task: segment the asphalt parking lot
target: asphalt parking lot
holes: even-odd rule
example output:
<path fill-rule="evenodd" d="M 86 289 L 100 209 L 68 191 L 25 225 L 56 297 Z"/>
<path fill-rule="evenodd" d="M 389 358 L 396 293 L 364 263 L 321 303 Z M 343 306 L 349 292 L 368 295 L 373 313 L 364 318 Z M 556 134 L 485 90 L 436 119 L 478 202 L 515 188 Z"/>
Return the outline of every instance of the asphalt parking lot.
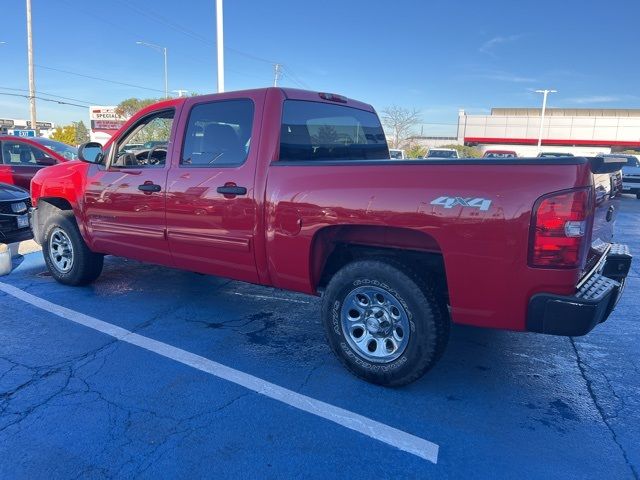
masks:
<path fill-rule="evenodd" d="M 0 478 L 104 478 L 109 477 L 174 478 L 433 478 L 640 478 L 640 262 L 635 260 L 624 297 L 609 320 L 585 338 L 569 338 L 455 327 L 447 352 L 437 367 L 420 381 L 400 389 L 387 389 L 362 382 L 343 369 L 327 348 L 319 320 L 319 302 L 316 298 L 108 257 L 102 277 L 91 287 L 75 288 L 59 285 L 47 275 L 40 252 L 16 258 L 16 269 L 0 283 Z M 622 198 L 615 240 L 629 244 L 635 256 L 640 255 L 640 202 L 629 196 Z"/>

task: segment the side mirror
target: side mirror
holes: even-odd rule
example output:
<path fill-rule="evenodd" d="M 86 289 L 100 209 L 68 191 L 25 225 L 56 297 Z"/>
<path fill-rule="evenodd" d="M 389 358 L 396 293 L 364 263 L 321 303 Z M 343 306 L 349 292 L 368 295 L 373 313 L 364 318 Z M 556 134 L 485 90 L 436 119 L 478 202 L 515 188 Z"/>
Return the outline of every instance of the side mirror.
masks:
<path fill-rule="evenodd" d="M 78 158 L 82 161 L 89 163 L 97 164 L 101 163 L 104 156 L 103 153 L 101 144 L 97 142 L 88 142 L 81 145 L 78 150 Z"/>
<path fill-rule="evenodd" d="M 36 158 L 36 163 L 41 166 L 51 166 L 56 164 L 57 162 L 54 158 L 48 157 L 42 157 L 37 159 Z"/>

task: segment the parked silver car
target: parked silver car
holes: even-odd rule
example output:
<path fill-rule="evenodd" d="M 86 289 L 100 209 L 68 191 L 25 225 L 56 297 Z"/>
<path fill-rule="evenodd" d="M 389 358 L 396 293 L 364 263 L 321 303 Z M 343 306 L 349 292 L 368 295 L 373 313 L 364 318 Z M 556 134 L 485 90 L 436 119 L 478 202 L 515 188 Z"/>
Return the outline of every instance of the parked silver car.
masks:
<path fill-rule="evenodd" d="M 631 155 L 624 155 L 627 159 L 627 164 L 622 169 L 622 179 L 623 183 L 622 188 L 623 193 L 628 193 L 635 194 L 638 199 L 640 199 L 640 161 L 637 156 Z"/>

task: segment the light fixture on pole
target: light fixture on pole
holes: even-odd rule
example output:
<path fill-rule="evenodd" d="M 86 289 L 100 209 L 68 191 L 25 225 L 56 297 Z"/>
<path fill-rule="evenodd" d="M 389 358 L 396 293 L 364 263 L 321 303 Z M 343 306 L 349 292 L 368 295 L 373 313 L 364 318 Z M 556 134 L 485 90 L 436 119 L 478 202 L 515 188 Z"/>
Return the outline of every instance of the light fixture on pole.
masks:
<path fill-rule="evenodd" d="M 162 53 L 164 58 L 164 84 L 165 98 L 168 98 L 168 77 L 167 54 L 167 48 L 151 43 L 141 41 L 137 41 L 136 44 L 148 47 L 158 51 Z"/>
<path fill-rule="evenodd" d="M 557 90 L 549 89 L 545 89 L 541 90 L 535 90 L 536 93 L 543 93 L 543 101 L 540 120 L 540 125 L 538 138 L 537 149 L 538 155 L 541 151 L 541 149 L 543 130 L 545 113 L 546 109 L 547 98 L 549 93 L 557 93 Z"/>
<path fill-rule="evenodd" d="M 223 21 L 223 0 L 216 0 L 216 35 L 217 57 L 217 89 L 218 93 L 224 93 L 224 66 Z"/>

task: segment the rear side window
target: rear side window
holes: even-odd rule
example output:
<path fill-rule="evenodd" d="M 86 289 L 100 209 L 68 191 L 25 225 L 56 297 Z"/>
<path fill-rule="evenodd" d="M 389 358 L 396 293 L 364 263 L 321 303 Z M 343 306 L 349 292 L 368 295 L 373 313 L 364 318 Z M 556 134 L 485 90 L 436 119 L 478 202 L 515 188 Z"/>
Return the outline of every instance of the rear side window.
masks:
<path fill-rule="evenodd" d="M 384 133 L 378 118 L 374 113 L 350 107 L 310 101 L 288 100 L 284 102 L 280 144 L 280 160 L 316 161 L 339 160 L 389 159 L 389 152 Z"/>
<path fill-rule="evenodd" d="M 193 107 L 189 117 L 180 164 L 184 167 L 208 167 L 235 166 L 243 164 L 246 159 L 250 148 L 254 111 L 254 103 L 248 99 L 239 99 L 199 104 Z"/>
<path fill-rule="evenodd" d="M 2 148 L 2 163 L 15 166 L 34 166 L 37 164 L 37 160 L 46 156 L 42 151 L 25 143 L 18 142 L 4 141 L 1 146 Z"/>

